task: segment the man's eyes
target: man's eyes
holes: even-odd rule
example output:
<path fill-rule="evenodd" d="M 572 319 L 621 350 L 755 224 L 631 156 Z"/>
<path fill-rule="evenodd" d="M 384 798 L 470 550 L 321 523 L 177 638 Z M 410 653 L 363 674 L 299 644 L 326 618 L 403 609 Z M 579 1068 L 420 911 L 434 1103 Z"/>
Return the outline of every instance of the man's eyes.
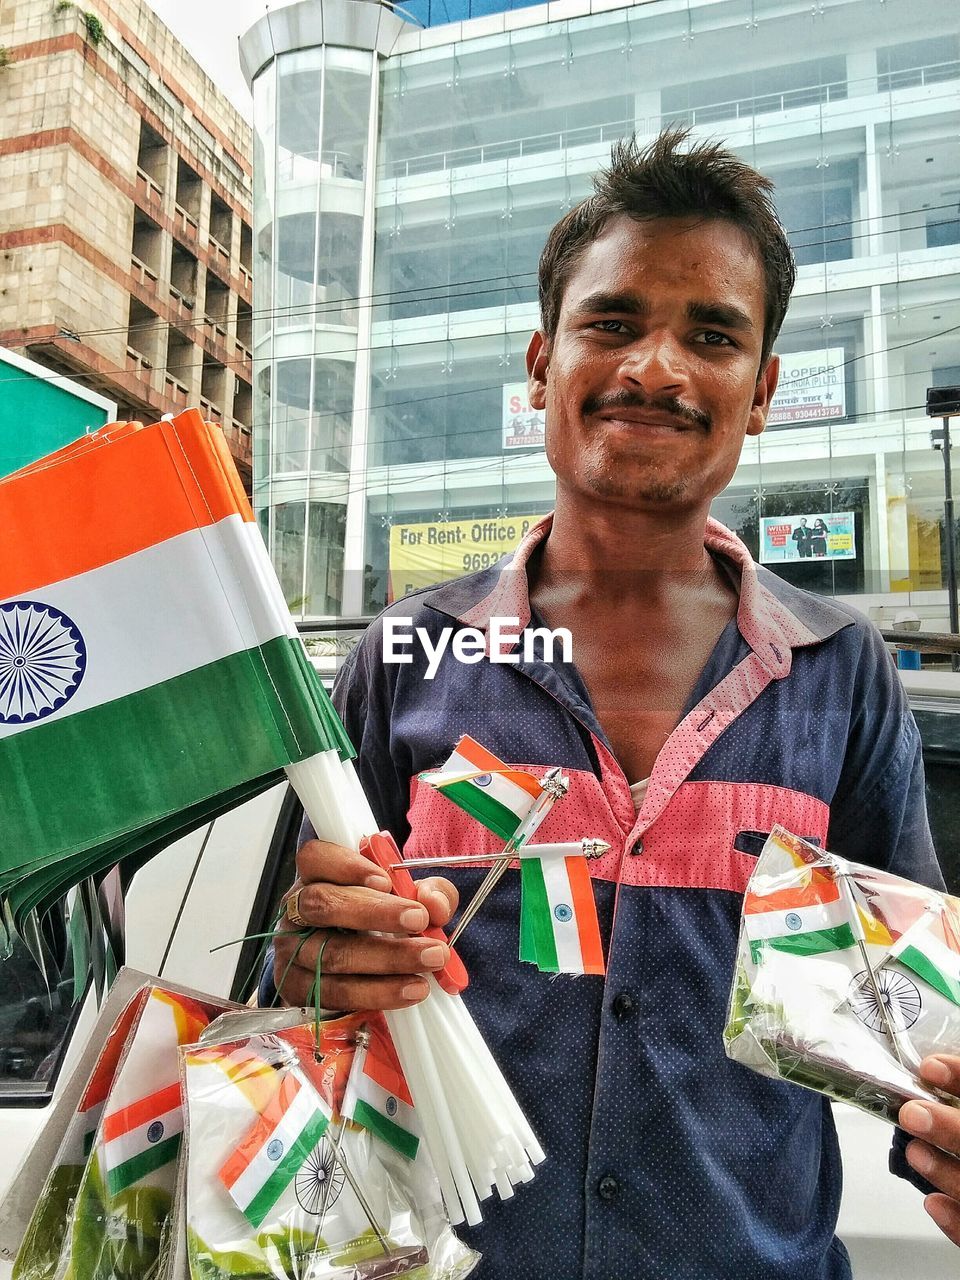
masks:
<path fill-rule="evenodd" d="M 729 335 L 721 331 L 713 330 L 701 330 L 693 334 L 693 340 L 696 344 L 721 347 L 733 347 L 737 345 Z M 587 322 L 587 328 L 604 333 L 615 334 L 621 334 L 627 332 L 629 325 L 628 321 L 607 317 Z"/>

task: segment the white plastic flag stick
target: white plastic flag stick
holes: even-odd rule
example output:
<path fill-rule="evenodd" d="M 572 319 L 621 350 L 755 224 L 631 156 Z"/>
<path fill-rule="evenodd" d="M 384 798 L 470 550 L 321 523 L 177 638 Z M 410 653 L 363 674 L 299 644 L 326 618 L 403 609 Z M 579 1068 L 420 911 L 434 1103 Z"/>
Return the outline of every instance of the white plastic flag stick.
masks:
<path fill-rule="evenodd" d="M 402 869 L 469 866 L 487 862 L 497 863 L 514 861 L 517 855 L 512 851 L 508 853 L 440 856 L 422 856 L 392 864 L 391 869 Z M 527 845 L 527 850 L 542 858 L 549 857 L 564 857 L 581 855 L 589 859 L 595 859 L 608 852 L 611 847 L 609 843 L 597 838 L 585 838 L 580 841 Z"/>

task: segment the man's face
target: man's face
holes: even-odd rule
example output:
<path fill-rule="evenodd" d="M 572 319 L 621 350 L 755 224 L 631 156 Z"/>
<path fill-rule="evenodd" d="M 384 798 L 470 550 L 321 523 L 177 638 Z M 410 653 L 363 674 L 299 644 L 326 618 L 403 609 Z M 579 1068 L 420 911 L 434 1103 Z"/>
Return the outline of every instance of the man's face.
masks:
<path fill-rule="evenodd" d="M 534 334 L 527 355 L 531 406 L 546 410 L 546 453 L 560 486 L 583 496 L 639 510 L 705 508 L 734 476 L 744 437 L 762 432 L 780 363 L 772 357 L 758 380 L 764 323 L 764 278 L 760 260 L 745 234 L 727 221 L 671 218 L 638 223 L 624 215 L 611 220 L 599 238 L 582 253 L 567 283 L 553 340 Z"/>

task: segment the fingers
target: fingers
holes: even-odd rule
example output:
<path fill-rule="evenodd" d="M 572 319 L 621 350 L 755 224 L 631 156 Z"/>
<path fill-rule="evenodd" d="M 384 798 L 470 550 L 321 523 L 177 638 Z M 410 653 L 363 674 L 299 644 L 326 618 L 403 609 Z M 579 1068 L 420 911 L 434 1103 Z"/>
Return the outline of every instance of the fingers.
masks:
<path fill-rule="evenodd" d="M 352 930 L 415 934 L 429 926 L 429 913 L 426 907 L 415 902 L 371 889 L 326 882 L 307 882 L 299 888 L 298 907 L 299 916 L 309 925 L 318 928 L 342 928 Z"/>
<path fill-rule="evenodd" d="M 284 1003 L 302 1005 L 311 1000 L 310 990 L 315 978 L 317 958 L 322 947 L 320 1000 L 324 1007 L 336 1009 L 393 1008 L 407 1007 L 425 998 L 428 988 L 423 974 L 437 971 L 447 963 L 450 951 L 444 944 L 428 939 L 375 938 L 350 933 L 332 934 L 321 931 L 303 941 L 295 934 L 280 935 L 275 941 L 274 980 Z"/>
<path fill-rule="evenodd" d="M 899 1122 L 906 1131 L 924 1140 L 911 1142 L 906 1151 L 907 1159 L 911 1166 L 939 1190 L 927 1197 L 923 1205 L 936 1224 L 952 1242 L 960 1246 L 960 1158 L 960 1110 L 945 1104 L 910 1101 L 902 1107 L 899 1114 Z M 924 1081 L 944 1091 L 960 1094 L 960 1058 L 942 1055 L 924 1060 L 919 1071 Z"/>
<path fill-rule="evenodd" d="M 429 914 L 429 921 L 432 926 L 445 926 L 456 912 L 459 901 L 458 889 L 448 880 L 441 877 L 428 877 L 417 882 L 417 898 L 426 908 Z"/>
<path fill-rule="evenodd" d="M 304 843 L 297 852 L 297 865 L 299 878 L 304 884 L 316 881 L 323 881 L 346 886 L 363 886 L 386 893 L 390 893 L 391 883 L 387 874 L 378 868 L 367 858 L 358 852 L 326 841 L 313 840 Z"/>

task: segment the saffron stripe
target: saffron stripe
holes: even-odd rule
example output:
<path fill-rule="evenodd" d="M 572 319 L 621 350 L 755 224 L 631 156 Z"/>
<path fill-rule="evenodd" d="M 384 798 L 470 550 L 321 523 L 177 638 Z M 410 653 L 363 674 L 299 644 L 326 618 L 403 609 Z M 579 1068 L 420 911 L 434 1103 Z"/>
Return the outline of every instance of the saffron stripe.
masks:
<path fill-rule="evenodd" d="M 244 1214 L 255 1228 L 259 1228 L 272 1208 L 301 1168 L 324 1134 L 328 1125 L 327 1117 L 318 1110 L 288 1149 L 271 1175 L 244 1210 Z"/>
<path fill-rule="evenodd" d="M 161 1168 L 176 1158 L 179 1150 L 182 1135 L 178 1133 L 172 1137 L 147 1148 L 131 1159 L 109 1170 L 107 1177 L 107 1185 L 110 1195 L 115 1196 L 149 1174 Z"/>
<path fill-rule="evenodd" d="M 181 1105 L 180 1083 L 174 1083 L 129 1105 L 107 1115 L 103 1122 L 103 1140 L 109 1142 L 121 1135 L 173 1110 Z"/>
<path fill-rule="evenodd" d="M 353 1119 L 410 1160 L 415 1160 L 419 1146 L 418 1136 L 396 1124 L 361 1098 L 357 1098 Z"/>
<path fill-rule="evenodd" d="M 573 907 L 577 923 L 584 973 L 604 974 L 605 968 L 594 894 L 586 860 L 581 856 L 571 856 L 564 859 L 573 901 Z"/>
<path fill-rule="evenodd" d="M 26 470 L 0 484 L 0 514 L 5 528 L 16 530 L 18 554 L 5 557 L 0 565 L 0 599 L 24 595 L 48 584 L 83 573 L 195 528 L 207 526 L 234 513 L 251 522 L 253 517 L 246 500 L 239 507 L 236 489 L 227 483 L 212 432 L 196 411 L 188 411 L 174 420 L 122 435 L 108 445 L 75 452 L 69 459 Z M 90 503 L 90 493 L 125 495 L 121 501 Z"/>
<path fill-rule="evenodd" d="M 832 876 L 814 872 L 806 886 L 793 885 L 769 894 L 749 894 L 744 898 L 744 914 L 761 914 L 766 912 L 796 910 L 815 905 L 825 905 L 838 900 L 840 893 L 839 886 Z"/>

